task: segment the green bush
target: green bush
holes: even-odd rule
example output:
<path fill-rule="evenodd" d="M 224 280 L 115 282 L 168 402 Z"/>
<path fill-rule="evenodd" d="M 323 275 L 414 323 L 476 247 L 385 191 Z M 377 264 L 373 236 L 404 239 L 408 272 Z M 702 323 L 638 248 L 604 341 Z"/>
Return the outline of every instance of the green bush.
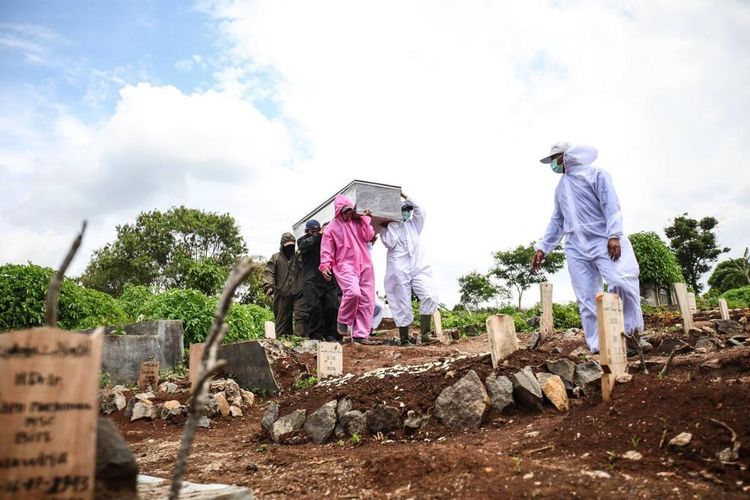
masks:
<path fill-rule="evenodd" d="M 0 332 L 40 326 L 44 323 L 44 302 L 49 282 L 54 272 L 52 269 L 31 264 L 25 265 L 6 264 L 0 267 Z M 83 287 L 66 278 L 61 285 L 58 314 L 58 326 L 64 329 L 81 330 L 103 325 L 118 325 L 127 321 L 127 317 L 117 301 L 108 295 Z"/>
<path fill-rule="evenodd" d="M 577 303 L 571 302 L 565 305 L 553 303 L 553 315 L 554 325 L 556 329 L 581 328 L 581 319 L 579 309 Z"/>
<path fill-rule="evenodd" d="M 730 290 L 722 294 L 721 297 L 725 299 L 729 308 L 743 308 L 750 307 L 750 286 L 739 288 Z"/>
<path fill-rule="evenodd" d="M 196 290 L 184 289 L 171 289 L 152 297 L 146 301 L 141 310 L 144 320 L 170 319 L 183 321 L 185 346 L 194 343 L 204 342 L 212 324 L 218 299 L 214 297 L 209 297 Z M 263 337 L 264 332 L 264 321 L 273 319 L 273 312 L 253 304 L 233 304 L 227 315 L 226 321 L 229 327 L 223 342 L 233 342 Z"/>
<path fill-rule="evenodd" d="M 147 286 L 126 284 L 120 297 L 117 299 L 130 321 L 136 322 L 141 315 L 142 315 L 144 306 L 154 295 Z"/>

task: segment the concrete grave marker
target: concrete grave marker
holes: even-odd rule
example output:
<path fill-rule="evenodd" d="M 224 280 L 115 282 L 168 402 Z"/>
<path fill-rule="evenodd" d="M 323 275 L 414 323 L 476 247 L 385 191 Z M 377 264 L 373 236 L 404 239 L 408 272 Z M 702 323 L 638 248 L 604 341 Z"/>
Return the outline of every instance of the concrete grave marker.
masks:
<path fill-rule="evenodd" d="M 598 293 L 596 301 L 599 339 L 600 363 L 603 373 L 601 379 L 603 401 L 609 401 L 617 376 L 627 373 L 627 359 L 626 340 L 624 336 L 624 319 L 621 299 L 617 294 L 605 293 Z"/>
<path fill-rule="evenodd" d="M 518 344 L 513 317 L 509 315 L 492 315 L 487 318 L 486 323 L 493 367 L 496 368 L 499 362 L 517 350 L 518 350 Z"/>
<path fill-rule="evenodd" d="M 449 336 L 445 335 L 442 327 L 442 323 L 441 316 L 439 310 L 436 310 L 433 314 L 433 320 L 435 328 L 435 332 L 438 340 L 442 343 L 446 344 L 451 342 L 451 338 Z"/>
<path fill-rule="evenodd" d="M 691 314 L 692 313 L 693 314 L 697 313 L 697 304 L 696 297 L 695 293 L 689 291 L 688 296 L 688 302 Z"/>
<path fill-rule="evenodd" d="M 146 390 L 150 387 L 155 390 L 158 385 L 159 377 L 159 361 L 145 361 L 140 363 L 140 371 L 137 383 L 138 388 L 142 391 Z"/>
<path fill-rule="evenodd" d="M 343 348 L 341 344 L 334 342 L 319 342 L 317 353 L 317 371 L 318 379 L 321 380 L 330 376 L 338 376 L 343 374 Z"/>
<path fill-rule="evenodd" d="M 673 285 L 677 299 L 681 314 L 683 325 L 683 330 L 686 335 L 693 326 L 693 317 L 690 308 L 687 287 L 686 283 L 674 283 Z"/>
<path fill-rule="evenodd" d="M 728 306 L 726 300 L 722 298 L 720 298 L 719 300 L 718 298 L 718 303 L 720 311 L 721 319 L 726 320 L 727 320 L 731 319 L 729 313 Z"/>
<path fill-rule="evenodd" d="M 204 342 L 195 344 L 190 344 L 189 349 L 189 374 L 191 390 L 194 389 L 198 379 L 201 362 L 205 346 Z"/>
<path fill-rule="evenodd" d="M 553 308 L 552 297 L 552 283 L 546 282 L 540 284 L 541 308 L 542 311 L 540 319 L 540 341 L 550 334 L 554 333 Z"/>
<path fill-rule="evenodd" d="M 276 335 L 275 324 L 273 321 L 265 321 L 264 326 L 265 334 L 265 338 L 270 339 L 276 339 Z"/>
<path fill-rule="evenodd" d="M 0 498 L 71 498 L 92 499 L 94 494 L 99 374 L 101 362 L 103 329 L 89 335 L 48 328 L 37 328 L 28 330 L 0 334 L 0 488 Z"/>

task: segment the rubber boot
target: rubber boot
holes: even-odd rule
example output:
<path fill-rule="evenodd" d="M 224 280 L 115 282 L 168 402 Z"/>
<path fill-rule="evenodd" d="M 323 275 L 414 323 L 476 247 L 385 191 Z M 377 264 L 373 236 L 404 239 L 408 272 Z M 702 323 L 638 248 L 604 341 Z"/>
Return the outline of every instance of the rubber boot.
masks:
<path fill-rule="evenodd" d="M 434 341 L 430 334 L 432 315 L 420 315 L 421 325 L 421 341 L 423 344 L 430 343 Z"/>
<path fill-rule="evenodd" d="M 409 335 L 409 328 L 410 327 L 407 326 L 403 327 L 399 327 L 400 343 L 401 347 L 409 347 L 413 346 L 413 345 L 410 340 Z"/>

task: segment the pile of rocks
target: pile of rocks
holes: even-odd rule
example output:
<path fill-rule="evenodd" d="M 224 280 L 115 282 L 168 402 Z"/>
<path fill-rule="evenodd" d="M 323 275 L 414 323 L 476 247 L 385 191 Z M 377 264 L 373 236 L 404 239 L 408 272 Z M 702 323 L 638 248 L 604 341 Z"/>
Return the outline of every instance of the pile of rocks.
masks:
<path fill-rule="evenodd" d="M 750 326 L 748 326 L 746 320 L 744 325 L 740 322 L 732 320 L 715 319 L 711 321 L 700 321 L 696 322 L 691 330 L 692 335 L 700 335 L 695 344 L 695 351 L 701 353 L 714 352 L 724 347 L 737 347 L 746 345 L 749 338 Z"/>
<path fill-rule="evenodd" d="M 156 394 L 152 391 L 138 393 L 128 400 L 126 396 L 128 389 L 123 386 L 117 386 L 100 391 L 100 412 L 105 415 L 124 410 L 124 416 L 132 422 L 141 419 L 155 419 L 159 418 L 179 421 L 180 417 L 185 418 L 188 412 L 188 400 L 183 404 L 179 400 L 188 393 L 189 389 L 182 389 L 175 383 L 168 381 L 158 386 Z M 200 425 L 206 427 L 210 424 L 209 418 L 220 416 L 242 416 L 242 409 L 254 405 L 254 396 L 252 392 L 241 389 L 233 379 L 219 379 L 211 383 L 206 407 L 205 416 L 201 421 Z M 175 399 L 159 402 L 155 402 L 157 395 L 161 396 L 168 395 L 174 395 Z"/>
<path fill-rule="evenodd" d="M 275 443 L 290 444 L 303 442 L 308 438 L 317 443 L 324 443 L 333 437 L 340 439 L 357 436 L 386 434 L 402 430 L 405 435 L 412 435 L 420 431 L 428 422 L 432 413 L 444 427 L 457 430 L 480 427 L 490 412 L 498 413 L 516 405 L 541 411 L 546 403 L 563 412 L 569 411 L 569 397 L 597 397 L 600 393 L 601 368 L 594 360 L 577 364 L 566 358 L 546 362 L 546 371 L 536 373 L 528 366 L 509 377 L 492 373 L 482 382 L 474 370 L 470 370 L 454 384 L 444 389 L 437 398 L 432 412 L 420 414 L 412 410 L 380 404 L 368 409 L 353 409 L 351 401 L 346 398 L 329 401 L 309 415 L 305 409 L 298 409 L 280 417 L 278 403 L 270 403 L 262 418 L 262 428 Z M 374 375 L 363 374 L 363 378 L 384 375 L 381 370 L 376 370 Z"/>

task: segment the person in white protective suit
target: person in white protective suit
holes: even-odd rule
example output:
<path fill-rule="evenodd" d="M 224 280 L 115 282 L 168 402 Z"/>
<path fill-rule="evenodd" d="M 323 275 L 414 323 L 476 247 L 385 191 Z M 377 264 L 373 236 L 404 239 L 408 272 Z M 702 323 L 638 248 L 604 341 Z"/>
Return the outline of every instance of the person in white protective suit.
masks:
<path fill-rule="evenodd" d="M 546 255 L 556 247 L 565 238 L 564 250 L 570 275 L 580 312 L 587 344 L 592 353 L 599 353 L 599 346 L 595 300 L 598 293 L 603 291 L 602 279 L 608 283 L 608 290 L 619 295 L 622 300 L 626 335 L 643 332 L 644 323 L 640 306 L 639 267 L 630 242 L 623 230 L 623 221 L 618 198 L 609 173 L 592 165 L 598 154 L 595 148 L 582 145 L 572 146 L 564 141 L 553 145 L 549 155 L 541 159 L 542 163 L 549 164 L 554 172 L 562 175 L 555 191 L 554 211 L 544 236 L 534 247 L 536 251 L 532 261 L 532 269 L 537 271 Z M 647 342 L 641 341 L 641 347 L 652 347 Z"/>
<path fill-rule="evenodd" d="M 438 309 L 438 299 L 433 280 L 431 267 L 426 261 L 420 240 L 425 218 L 424 212 L 416 202 L 402 193 L 404 200 L 402 204 L 402 222 L 391 222 L 380 229 L 381 240 L 387 250 L 387 265 L 385 279 L 385 291 L 394 321 L 399 330 L 401 346 L 412 346 L 409 336 L 409 327 L 414 320 L 411 301 L 412 292 L 420 299 L 421 339 L 423 343 L 435 341 L 430 334 L 432 314 Z"/>

